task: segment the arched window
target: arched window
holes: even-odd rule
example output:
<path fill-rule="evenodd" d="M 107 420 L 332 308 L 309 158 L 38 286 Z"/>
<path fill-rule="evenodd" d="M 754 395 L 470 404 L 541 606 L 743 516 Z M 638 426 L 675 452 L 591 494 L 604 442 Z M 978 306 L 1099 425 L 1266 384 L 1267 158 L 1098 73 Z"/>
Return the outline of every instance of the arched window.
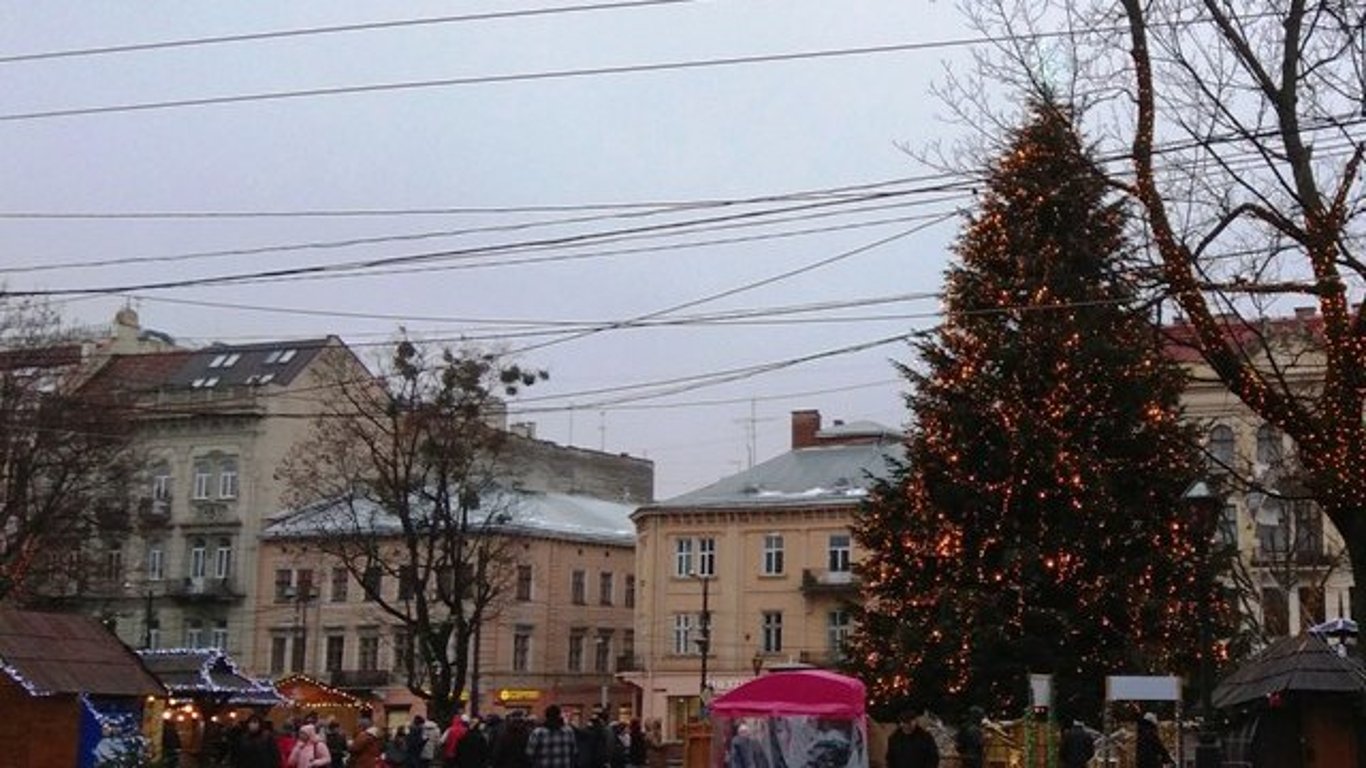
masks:
<path fill-rule="evenodd" d="M 1233 464 L 1235 447 L 1233 429 L 1227 425 L 1220 424 L 1215 426 L 1210 430 L 1208 442 L 1208 453 L 1215 468 L 1229 467 Z"/>

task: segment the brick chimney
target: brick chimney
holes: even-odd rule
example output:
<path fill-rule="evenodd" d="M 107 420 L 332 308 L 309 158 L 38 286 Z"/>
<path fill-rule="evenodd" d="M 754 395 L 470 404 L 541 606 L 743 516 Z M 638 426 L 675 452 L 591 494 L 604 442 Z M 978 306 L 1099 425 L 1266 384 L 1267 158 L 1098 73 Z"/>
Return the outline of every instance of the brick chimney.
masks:
<path fill-rule="evenodd" d="M 817 445 L 816 433 L 821 429 L 821 415 L 819 410 L 811 409 L 791 412 L 791 449 L 798 449 Z"/>

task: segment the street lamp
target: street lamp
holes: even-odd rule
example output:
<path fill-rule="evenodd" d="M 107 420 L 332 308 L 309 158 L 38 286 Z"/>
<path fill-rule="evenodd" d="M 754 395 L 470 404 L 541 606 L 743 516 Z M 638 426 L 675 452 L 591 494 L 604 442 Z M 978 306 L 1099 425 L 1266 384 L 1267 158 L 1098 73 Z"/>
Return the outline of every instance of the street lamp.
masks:
<path fill-rule="evenodd" d="M 764 662 L 764 657 L 761 651 L 757 650 L 751 660 L 753 671 L 756 678 L 761 674 Z"/>
<path fill-rule="evenodd" d="M 697 579 L 701 582 L 702 590 L 702 609 L 699 618 L 699 637 L 697 643 L 701 657 L 701 662 L 699 684 L 699 698 L 704 698 L 708 689 L 707 679 L 708 659 L 710 647 L 710 634 L 709 585 L 711 578 L 710 574 L 700 574 L 692 570 L 689 574 L 691 578 Z"/>
<path fill-rule="evenodd" d="M 1215 768 L 1223 760 L 1213 727 L 1212 684 L 1212 665 L 1210 657 L 1213 643 L 1210 622 L 1210 594 L 1214 585 L 1212 547 L 1224 502 L 1205 480 L 1198 480 L 1189 486 L 1181 497 L 1189 508 L 1201 537 L 1199 542 L 1200 566 L 1200 667 L 1201 725 L 1195 757 L 1195 768 Z"/>

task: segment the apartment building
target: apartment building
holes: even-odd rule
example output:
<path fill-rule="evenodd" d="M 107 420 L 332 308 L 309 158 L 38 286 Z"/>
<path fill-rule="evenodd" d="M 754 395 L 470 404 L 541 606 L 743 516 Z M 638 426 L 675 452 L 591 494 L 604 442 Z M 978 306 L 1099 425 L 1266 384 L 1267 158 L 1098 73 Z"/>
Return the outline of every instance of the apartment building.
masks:
<path fill-rule="evenodd" d="M 250 639 L 257 625 L 255 577 L 258 543 L 265 517 L 279 509 L 284 488 L 275 471 L 294 444 L 305 436 L 327 384 L 319 374 L 320 361 L 331 357 L 364 369 L 338 338 L 212 346 L 194 350 L 171 347 L 152 352 L 123 344 L 100 365 L 82 386 L 131 410 L 137 422 L 136 446 L 145 469 L 133 498 L 126 534 L 99 542 L 91 580 L 79 594 L 85 609 L 100 613 L 130 647 L 223 648 L 248 670 L 257 668 Z M 136 314 L 124 309 L 116 326 L 115 337 L 142 338 Z"/>
<path fill-rule="evenodd" d="M 858 584 L 852 568 L 859 558 L 851 533 L 854 514 L 875 477 L 886 476 L 889 459 L 902 456 L 901 433 L 873 422 L 835 423 L 825 428 L 818 410 L 805 410 L 792 413 L 790 451 L 705 487 L 637 510 L 634 514 L 639 597 L 636 612 L 637 666 L 621 676 L 641 689 L 643 716 L 661 718 L 675 735 L 706 697 L 732 688 L 769 669 L 797 664 L 824 666 L 836 663 L 852 624 L 848 603 L 858 598 Z"/>
<path fill-rule="evenodd" d="M 1357 592 L 1340 535 L 1314 502 L 1306 500 L 1292 441 L 1249 409 L 1225 387 L 1196 351 L 1180 343 L 1189 331 L 1178 324 L 1165 329 L 1170 340 L 1167 353 L 1186 368 L 1190 378 L 1182 399 L 1186 414 L 1203 432 L 1211 477 L 1223 491 L 1225 504 L 1218 533 L 1224 542 L 1235 545 L 1239 556 L 1232 577 L 1244 595 L 1243 608 L 1269 638 L 1298 632 L 1327 619 L 1349 616 Z M 1230 333 L 1241 333 L 1239 344 L 1257 353 L 1256 363 L 1274 376 L 1280 376 L 1292 390 L 1313 391 L 1322 375 L 1323 363 L 1316 346 L 1322 319 L 1312 308 L 1297 310 L 1294 316 L 1268 319 L 1253 327 L 1230 326 Z"/>
<path fill-rule="evenodd" d="M 629 516 L 635 506 L 576 492 L 521 489 L 483 500 L 478 508 L 498 511 L 507 521 L 493 526 L 497 536 L 506 537 L 514 575 L 479 634 L 471 688 L 477 688 L 475 709 L 480 712 L 539 711 L 556 703 L 572 718 L 604 705 L 623 717 L 637 712 L 635 690 L 614 677 L 637 654 L 633 617 L 636 600 L 634 532 Z M 426 707 L 408 688 L 405 659 L 413 650 L 406 626 L 382 609 L 339 560 L 319 550 L 319 537 L 327 536 L 329 508 L 322 506 L 285 515 L 265 529 L 257 578 L 261 630 L 256 638 L 255 658 L 267 660 L 264 672 L 275 678 L 298 671 L 377 702 L 390 723 L 401 724 Z M 631 480 L 626 494 L 648 500 L 653 469 L 646 461 L 572 449 L 558 451 L 559 458 L 583 466 L 586 459 L 603 472 L 571 472 L 581 484 L 589 473 Z M 402 604 L 402 582 L 376 568 L 371 575 L 371 589 L 393 604 Z M 364 511 L 380 539 L 398 522 L 380 509 Z M 534 453 L 545 454 L 547 445 L 541 443 Z"/>

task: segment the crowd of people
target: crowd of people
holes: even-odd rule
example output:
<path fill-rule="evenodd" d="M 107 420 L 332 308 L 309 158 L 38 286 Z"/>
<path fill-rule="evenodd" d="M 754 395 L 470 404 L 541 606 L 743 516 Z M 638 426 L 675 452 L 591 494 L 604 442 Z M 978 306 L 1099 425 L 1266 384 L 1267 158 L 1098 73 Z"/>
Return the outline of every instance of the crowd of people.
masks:
<path fill-rule="evenodd" d="M 605 711 L 595 711 L 586 722 L 569 724 L 558 706 L 549 706 L 539 722 L 520 712 L 483 718 L 457 713 L 445 727 L 418 714 L 407 725 L 388 730 L 362 717 L 353 732 L 347 732 L 336 719 L 321 720 L 314 715 L 281 723 L 278 729 L 272 721 L 255 714 L 222 733 L 217 764 L 234 768 L 666 768 L 666 749 L 659 721 L 610 721 Z"/>

